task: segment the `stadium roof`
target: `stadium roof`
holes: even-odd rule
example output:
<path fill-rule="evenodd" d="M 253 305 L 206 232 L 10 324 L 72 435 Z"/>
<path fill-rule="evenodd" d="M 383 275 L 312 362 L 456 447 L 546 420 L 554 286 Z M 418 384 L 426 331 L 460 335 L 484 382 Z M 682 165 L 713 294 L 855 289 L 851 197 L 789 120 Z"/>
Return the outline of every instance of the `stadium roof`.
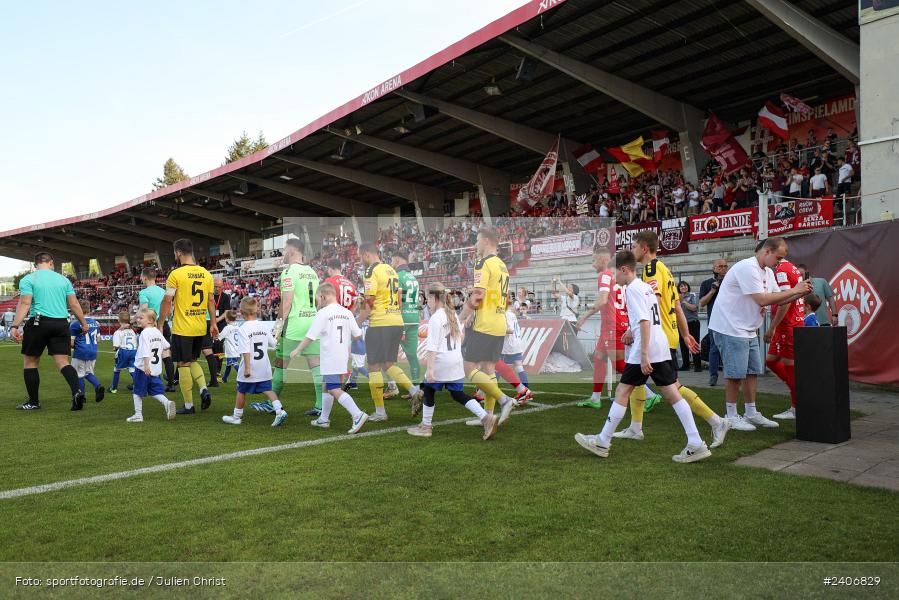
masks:
<path fill-rule="evenodd" d="M 80 259 L 171 247 L 169 242 L 186 234 L 220 240 L 261 233 L 279 218 L 354 214 L 361 217 L 416 200 L 425 212 L 443 214 L 443 202 L 464 191 L 530 176 L 557 133 L 571 143 L 591 143 L 597 148 L 621 144 L 662 125 L 676 132 L 684 113 L 704 115 L 710 110 L 730 121 L 750 119 L 765 100 L 785 91 L 802 99 L 825 98 L 851 90 L 857 82 L 857 4 L 851 0 L 801 0 L 787 4 L 781 0 L 636 0 L 604 2 L 593 0 L 534 0 L 251 156 L 96 213 L 0 232 L 0 254 L 29 259 L 37 247 Z M 840 51 L 855 52 L 855 74 L 840 61 Z M 516 76 L 524 56 L 534 58 L 529 75 Z M 820 49 L 828 43 L 835 45 L 832 53 Z M 683 108 L 679 118 L 671 108 Z"/>

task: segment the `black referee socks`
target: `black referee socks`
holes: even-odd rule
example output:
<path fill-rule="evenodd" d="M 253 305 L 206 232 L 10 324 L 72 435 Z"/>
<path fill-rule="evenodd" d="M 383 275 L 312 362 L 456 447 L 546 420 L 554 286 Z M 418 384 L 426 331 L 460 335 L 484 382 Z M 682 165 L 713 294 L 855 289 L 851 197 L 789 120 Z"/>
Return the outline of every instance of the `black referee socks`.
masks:
<path fill-rule="evenodd" d="M 40 379 L 39 370 L 36 368 L 24 368 L 24 380 L 29 400 L 33 404 L 39 404 L 39 391 Z"/>
<path fill-rule="evenodd" d="M 79 393 L 80 389 L 77 372 L 72 365 L 67 365 L 60 369 L 60 372 L 70 387 L 72 395 Z"/>

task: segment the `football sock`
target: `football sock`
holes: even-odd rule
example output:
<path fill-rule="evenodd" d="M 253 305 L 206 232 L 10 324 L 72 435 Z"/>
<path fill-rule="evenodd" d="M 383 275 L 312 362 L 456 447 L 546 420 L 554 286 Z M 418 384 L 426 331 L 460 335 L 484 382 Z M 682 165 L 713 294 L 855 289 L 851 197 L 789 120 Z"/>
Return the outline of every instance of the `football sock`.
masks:
<path fill-rule="evenodd" d="M 481 420 L 485 417 L 487 413 L 483 408 L 478 401 L 472 398 L 465 403 L 465 408 L 471 412 L 474 416 Z"/>
<path fill-rule="evenodd" d="M 169 402 L 169 401 L 166 396 L 162 394 L 157 394 L 159 395 L 154 395 L 153 398 L 157 400 L 164 406 Z"/>
<path fill-rule="evenodd" d="M 767 368 L 771 370 L 777 377 L 786 383 L 786 374 L 784 369 L 785 365 L 779 360 L 766 360 L 766 364 Z"/>
<path fill-rule="evenodd" d="M 527 374 L 525 370 L 523 368 L 522 370 L 518 371 L 518 375 L 519 379 L 525 387 L 529 385 L 529 379 Z"/>
<path fill-rule="evenodd" d="M 315 408 L 321 410 L 322 408 L 322 378 L 320 366 L 315 366 L 310 368 L 313 386 L 314 386 L 316 401 Z"/>
<path fill-rule="evenodd" d="M 601 394 L 602 390 L 600 389 L 601 390 L 592 392 L 591 396 L 591 400 L 596 401 L 601 400 Z"/>
<path fill-rule="evenodd" d="M 516 387 L 521 384 L 511 367 L 504 361 L 500 360 L 495 363 L 495 370 L 497 375 L 500 376 L 514 387 Z"/>
<path fill-rule="evenodd" d="M 175 376 L 175 369 L 173 360 L 171 356 L 167 356 L 162 359 L 168 385 L 173 385 Z"/>
<path fill-rule="evenodd" d="M 178 366 L 179 386 L 182 396 L 185 408 L 189 408 L 193 407 L 192 398 L 192 393 L 193 385 L 191 375 L 191 368 L 188 366 Z"/>
<path fill-rule="evenodd" d="M 338 399 L 338 401 L 342 407 L 344 407 L 350 414 L 354 420 L 361 416 L 362 412 L 357 405 L 352 397 L 348 393 L 343 393 Z"/>
<path fill-rule="evenodd" d="M 283 406 L 280 400 L 276 399 L 277 400 L 272 401 L 272 405 L 276 412 L 277 413 L 281 413 L 279 412 L 283 411 Z"/>
<path fill-rule="evenodd" d="M 644 413 L 645 397 L 645 391 L 644 387 L 636 387 L 631 393 L 629 397 L 629 401 L 631 412 L 631 419 L 632 423 L 639 423 L 642 425 Z"/>
<path fill-rule="evenodd" d="M 210 381 L 213 382 L 217 380 L 218 374 L 217 358 L 215 354 L 208 354 L 206 358 L 210 376 Z"/>
<path fill-rule="evenodd" d="M 133 402 L 135 415 L 142 415 L 142 399 L 138 394 L 133 394 Z"/>
<path fill-rule="evenodd" d="M 610 447 L 612 436 L 616 430 L 620 422 L 627 411 L 627 407 L 613 401 L 607 419 L 601 431 L 598 436 L 598 440 L 599 444 L 605 447 Z"/>
<path fill-rule="evenodd" d="M 418 386 L 415 386 L 402 369 L 398 365 L 394 365 L 387 369 L 387 374 L 401 387 L 406 390 L 411 394 L 416 394 L 419 390 Z"/>
<path fill-rule="evenodd" d="M 433 407 L 435 404 L 435 389 L 430 386 L 424 386 L 424 396 L 422 401 L 424 406 L 429 407 Z"/>
<path fill-rule="evenodd" d="M 226 364 L 224 373 L 223 374 L 221 380 L 223 382 L 227 382 L 227 380 L 230 374 L 232 367 L 230 364 Z"/>
<path fill-rule="evenodd" d="M 485 396 L 485 407 L 488 412 L 492 412 L 497 400 L 502 398 L 503 394 L 497 383 L 496 376 L 485 373 L 479 369 L 475 369 L 469 375 L 469 380 L 484 392 Z"/>
<path fill-rule="evenodd" d="M 382 371 L 374 371 L 370 371 L 369 382 L 370 393 L 376 410 L 376 414 L 387 414 L 384 405 L 384 377 Z"/>
<path fill-rule="evenodd" d="M 70 388 L 71 393 L 74 395 L 80 391 L 79 380 L 76 369 L 70 365 L 66 365 L 60 369 L 61 376 L 63 376 Z"/>
<path fill-rule="evenodd" d="M 198 362 L 192 362 L 189 367 L 190 371 L 189 371 L 192 376 L 193 382 L 195 382 L 199 390 L 201 390 L 207 387 L 204 371 Z M 181 379 L 184 380 L 183 373 L 181 373 Z M 188 377 L 188 382 L 191 382 L 191 377 Z"/>
<path fill-rule="evenodd" d="M 322 421 L 329 421 L 331 411 L 333 406 L 334 400 L 332 395 L 328 394 L 328 397 L 321 397 L 321 413 L 319 419 Z"/>
<path fill-rule="evenodd" d="M 745 410 L 745 416 L 750 417 L 754 416 L 757 412 L 755 403 L 744 402 Z"/>
<path fill-rule="evenodd" d="M 100 382 L 93 373 L 88 373 L 85 377 L 85 378 L 95 389 L 101 386 Z"/>
<path fill-rule="evenodd" d="M 689 445 L 698 445 L 703 442 L 699 435 L 690 406 L 683 398 L 672 405 L 687 435 Z"/>
<path fill-rule="evenodd" d="M 694 391 L 686 387 L 680 387 L 679 392 L 682 397 L 689 405 L 694 414 L 695 414 L 707 422 L 711 422 L 714 420 L 715 414 L 700 398 Z"/>
<path fill-rule="evenodd" d="M 79 388 L 81 392 L 84 392 L 85 390 L 85 379 L 83 378 L 79 378 L 78 383 L 79 381 Z"/>
<path fill-rule="evenodd" d="M 790 391 L 791 402 L 791 406 L 795 408 L 796 403 L 795 384 L 795 365 L 791 364 L 783 365 L 786 376 L 786 383 Z"/>
<path fill-rule="evenodd" d="M 244 412 L 244 409 L 239 408 L 235 408 L 233 412 L 233 417 L 241 420 Z"/>
<path fill-rule="evenodd" d="M 423 406 L 422 413 L 422 424 L 430 426 L 432 423 L 433 416 L 435 411 L 435 406 Z"/>
<path fill-rule="evenodd" d="M 120 377 L 120 371 L 118 370 L 114 370 L 113 376 L 112 378 L 111 389 L 116 390 L 118 387 L 118 385 Z"/>
<path fill-rule="evenodd" d="M 282 394 L 283 389 L 284 369 L 280 367 L 275 367 L 273 370 L 272 388 L 274 392 L 278 395 Z"/>
<path fill-rule="evenodd" d="M 355 369 L 361 374 L 367 378 L 369 377 L 369 371 L 364 367 L 359 367 Z"/>
<path fill-rule="evenodd" d="M 39 403 L 39 393 L 40 379 L 39 370 L 36 368 L 25 368 L 23 371 L 23 376 L 28 396 L 31 403 L 35 404 Z"/>
<path fill-rule="evenodd" d="M 726 412 L 727 418 L 734 418 L 738 417 L 737 404 L 728 402 L 726 404 Z"/>
<path fill-rule="evenodd" d="M 605 358 L 594 357 L 593 362 L 594 371 L 593 376 L 593 393 L 602 393 L 607 373 L 607 362 Z"/>
<path fill-rule="evenodd" d="M 411 377 L 413 381 L 420 381 L 420 365 L 417 353 L 418 345 L 418 324 L 413 325 L 407 325 L 405 328 L 405 336 L 402 344 L 403 350 L 406 355 L 409 365 Z"/>

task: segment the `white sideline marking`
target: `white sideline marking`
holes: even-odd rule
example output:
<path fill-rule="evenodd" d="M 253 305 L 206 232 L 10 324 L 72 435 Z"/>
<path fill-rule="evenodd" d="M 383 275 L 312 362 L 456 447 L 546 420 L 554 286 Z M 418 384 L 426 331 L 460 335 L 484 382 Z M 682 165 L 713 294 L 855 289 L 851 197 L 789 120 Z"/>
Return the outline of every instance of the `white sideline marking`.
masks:
<path fill-rule="evenodd" d="M 362 438 L 379 436 L 404 431 L 411 425 L 404 425 L 354 434 L 346 434 L 273 446 L 245 450 L 188 460 L 99 475 L 4 491 L 0 492 L 0 500 L 46 493 L 79 486 L 112 481 L 134 477 L 139 475 L 158 473 L 177 469 L 253 456 Z M 516 411 L 515 415 L 521 415 L 574 406 L 577 402 L 567 402 L 553 405 L 542 405 Z M 459 424 L 466 422 L 470 417 L 465 417 L 435 422 L 435 426 Z M 565 396 L 579 395 L 568 393 L 558 393 Z"/>

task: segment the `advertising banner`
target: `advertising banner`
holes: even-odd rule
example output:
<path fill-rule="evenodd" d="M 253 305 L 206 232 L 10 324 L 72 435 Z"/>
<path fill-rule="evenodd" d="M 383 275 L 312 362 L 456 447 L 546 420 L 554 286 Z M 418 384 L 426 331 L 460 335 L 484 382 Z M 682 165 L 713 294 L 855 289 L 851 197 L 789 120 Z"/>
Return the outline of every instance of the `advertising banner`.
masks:
<path fill-rule="evenodd" d="M 833 226 L 833 198 L 819 200 L 800 200 L 790 201 L 769 205 L 768 228 L 768 235 L 772 236 L 785 234 L 800 230 L 821 228 Z M 758 224 L 754 226 L 757 233 Z"/>
<path fill-rule="evenodd" d="M 592 254 L 593 248 L 597 238 L 596 231 L 591 230 L 536 239 L 531 242 L 531 261 L 535 261 L 576 256 L 583 256 Z"/>
<path fill-rule="evenodd" d="M 668 219 L 661 221 L 654 221 L 633 225 L 618 227 L 615 231 L 615 250 L 631 249 L 634 235 L 639 232 L 649 230 L 653 231 L 659 236 L 659 255 L 679 254 L 688 252 L 687 219 L 683 218 Z"/>
<path fill-rule="evenodd" d="M 756 222 L 755 209 L 747 208 L 693 216 L 689 216 L 689 240 L 695 240 L 708 239 L 750 234 L 754 233 Z"/>

